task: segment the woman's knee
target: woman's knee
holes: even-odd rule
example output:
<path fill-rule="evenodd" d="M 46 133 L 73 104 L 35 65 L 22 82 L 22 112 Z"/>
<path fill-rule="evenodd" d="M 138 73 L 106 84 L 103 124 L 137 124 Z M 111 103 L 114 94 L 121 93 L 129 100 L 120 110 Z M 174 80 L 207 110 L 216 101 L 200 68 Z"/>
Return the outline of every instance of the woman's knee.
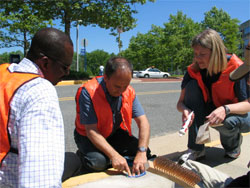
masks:
<path fill-rule="evenodd" d="M 249 132 L 250 128 L 250 120 L 249 113 L 242 115 L 231 115 L 225 119 L 223 123 L 224 125 L 223 127 L 229 130 L 234 130 L 236 129 L 240 131 L 241 132 Z"/>
<path fill-rule="evenodd" d="M 227 135 L 236 131 L 239 132 L 236 130 L 239 130 L 239 126 L 236 124 L 240 123 L 237 121 L 237 117 L 233 116 L 231 116 L 227 117 L 223 122 L 223 124 L 224 125 L 220 126 L 214 128 L 219 131 L 221 134 L 225 134 Z"/>
<path fill-rule="evenodd" d="M 204 102 L 204 101 L 202 92 L 199 86 L 198 87 L 198 82 L 195 80 L 190 80 L 185 87 L 185 95 L 184 102 L 187 106 L 191 105 L 189 106 L 197 106 L 197 105 L 199 106 L 205 103 Z"/>

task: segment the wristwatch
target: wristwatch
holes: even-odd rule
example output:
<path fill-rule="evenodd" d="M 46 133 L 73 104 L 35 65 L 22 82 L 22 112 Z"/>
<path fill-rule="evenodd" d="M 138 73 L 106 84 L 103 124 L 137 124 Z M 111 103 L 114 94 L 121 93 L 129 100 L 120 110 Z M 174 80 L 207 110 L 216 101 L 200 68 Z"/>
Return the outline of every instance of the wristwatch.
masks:
<path fill-rule="evenodd" d="M 230 109 L 225 105 L 223 105 L 223 106 L 225 110 L 226 116 L 230 114 Z"/>
<path fill-rule="evenodd" d="M 143 147 L 138 147 L 138 151 L 141 152 L 146 152 L 147 150 L 147 148 Z"/>

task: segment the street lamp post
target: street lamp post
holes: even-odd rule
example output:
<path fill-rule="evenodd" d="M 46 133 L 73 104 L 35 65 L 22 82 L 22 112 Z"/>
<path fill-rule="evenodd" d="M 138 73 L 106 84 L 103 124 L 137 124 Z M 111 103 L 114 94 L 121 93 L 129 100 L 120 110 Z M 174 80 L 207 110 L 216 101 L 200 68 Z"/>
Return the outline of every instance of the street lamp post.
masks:
<path fill-rule="evenodd" d="M 78 37 L 79 29 L 79 23 L 83 20 L 77 20 L 77 24 L 76 35 L 76 44 L 77 58 L 76 67 L 76 71 L 79 72 L 79 35 Z"/>

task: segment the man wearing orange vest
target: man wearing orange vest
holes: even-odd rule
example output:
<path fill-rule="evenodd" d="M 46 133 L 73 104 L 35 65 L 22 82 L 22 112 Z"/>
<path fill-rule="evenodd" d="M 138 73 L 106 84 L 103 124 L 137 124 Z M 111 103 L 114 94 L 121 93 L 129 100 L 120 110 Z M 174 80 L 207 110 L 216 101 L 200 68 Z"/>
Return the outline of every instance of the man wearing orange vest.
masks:
<path fill-rule="evenodd" d="M 73 55 L 73 44 L 71 40 L 65 33 L 53 28 L 45 28 L 38 31 L 34 36 L 29 50 L 26 57 L 19 63 L 6 64 L 0 65 L 0 166 L 0 187 L 61 187 L 61 180 L 64 168 L 64 125 L 56 91 L 54 85 L 61 81 L 62 77 L 68 74 Z"/>
<path fill-rule="evenodd" d="M 105 170 L 111 163 L 114 169 L 121 171 L 126 171 L 130 175 L 140 174 L 145 171 L 144 165 L 150 156 L 150 151 L 148 148 L 150 132 L 150 126 L 142 107 L 137 98 L 134 89 L 129 85 L 132 77 L 132 64 L 124 58 L 120 57 L 114 57 L 108 61 L 105 67 L 105 72 L 104 76 L 96 77 L 80 87 L 76 95 L 77 110 L 75 136 L 75 141 L 79 149 L 78 154 L 81 156 L 83 164 L 89 172 Z M 131 123 L 133 117 L 139 127 L 139 140 L 132 135 Z M 132 173 L 129 168 L 128 162 L 133 162 Z M 133 161 L 126 160 L 125 158 L 129 159 L 132 157 Z"/>
<path fill-rule="evenodd" d="M 180 157 L 179 162 L 182 163 L 188 159 L 195 160 L 205 157 L 205 149 L 204 144 L 197 144 L 196 141 L 197 133 L 200 126 L 207 122 L 211 126 L 222 124 L 222 126 L 214 127 L 219 131 L 221 144 L 225 150 L 225 156 L 234 159 L 240 155 L 241 149 L 242 137 L 241 132 L 250 132 L 250 112 L 246 113 L 246 109 L 249 109 L 249 104 L 248 100 L 250 96 L 247 84 L 245 78 L 236 82 L 232 82 L 229 78 L 230 73 L 244 63 L 236 55 L 232 54 L 233 55 L 226 54 L 226 49 L 220 36 L 214 29 L 206 29 L 195 37 L 192 41 L 192 46 L 194 53 L 193 63 L 187 68 L 187 72 L 184 76 L 182 83 L 182 89 L 179 100 L 177 104 L 177 108 L 182 114 L 183 122 L 187 119 L 188 115 L 193 111 L 192 118 L 189 129 L 188 146 L 188 151 Z"/>

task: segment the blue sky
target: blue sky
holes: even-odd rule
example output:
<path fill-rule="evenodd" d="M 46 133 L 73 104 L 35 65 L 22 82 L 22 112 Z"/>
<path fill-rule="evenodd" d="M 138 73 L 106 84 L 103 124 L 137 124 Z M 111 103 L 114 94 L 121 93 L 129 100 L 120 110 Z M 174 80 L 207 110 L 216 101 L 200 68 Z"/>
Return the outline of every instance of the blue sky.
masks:
<path fill-rule="evenodd" d="M 121 34 L 121 39 L 123 43 L 122 51 L 128 47 L 131 36 L 136 36 L 138 32 L 143 33 L 147 33 L 151 28 L 152 24 L 163 27 L 164 23 L 168 22 L 170 14 L 175 15 L 177 14 L 177 11 L 181 11 L 196 22 L 201 22 L 204 18 L 204 13 L 210 11 L 213 6 L 215 6 L 219 9 L 222 9 L 229 14 L 232 18 L 236 18 L 242 23 L 250 19 L 250 0 L 157 0 L 153 3 L 149 2 L 143 5 L 135 5 L 135 9 L 139 12 L 133 16 L 137 19 L 137 27 L 132 30 L 122 33 Z M 81 39 L 86 38 L 88 42 L 86 49 L 87 52 L 91 52 L 98 49 L 101 49 L 107 52 L 117 54 L 119 50 L 118 45 L 114 36 L 109 35 L 110 31 L 98 27 L 86 26 L 88 27 L 80 26 L 79 29 L 79 53 L 82 48 L 81 43 Z M 74 49 L 76 52 L 76 28 L 72 26 L 71 31 L 71 38 L 74 43 Z M 0 53 L 12 51 L 19 48 L 3 48 L 0 49 Z"/>

